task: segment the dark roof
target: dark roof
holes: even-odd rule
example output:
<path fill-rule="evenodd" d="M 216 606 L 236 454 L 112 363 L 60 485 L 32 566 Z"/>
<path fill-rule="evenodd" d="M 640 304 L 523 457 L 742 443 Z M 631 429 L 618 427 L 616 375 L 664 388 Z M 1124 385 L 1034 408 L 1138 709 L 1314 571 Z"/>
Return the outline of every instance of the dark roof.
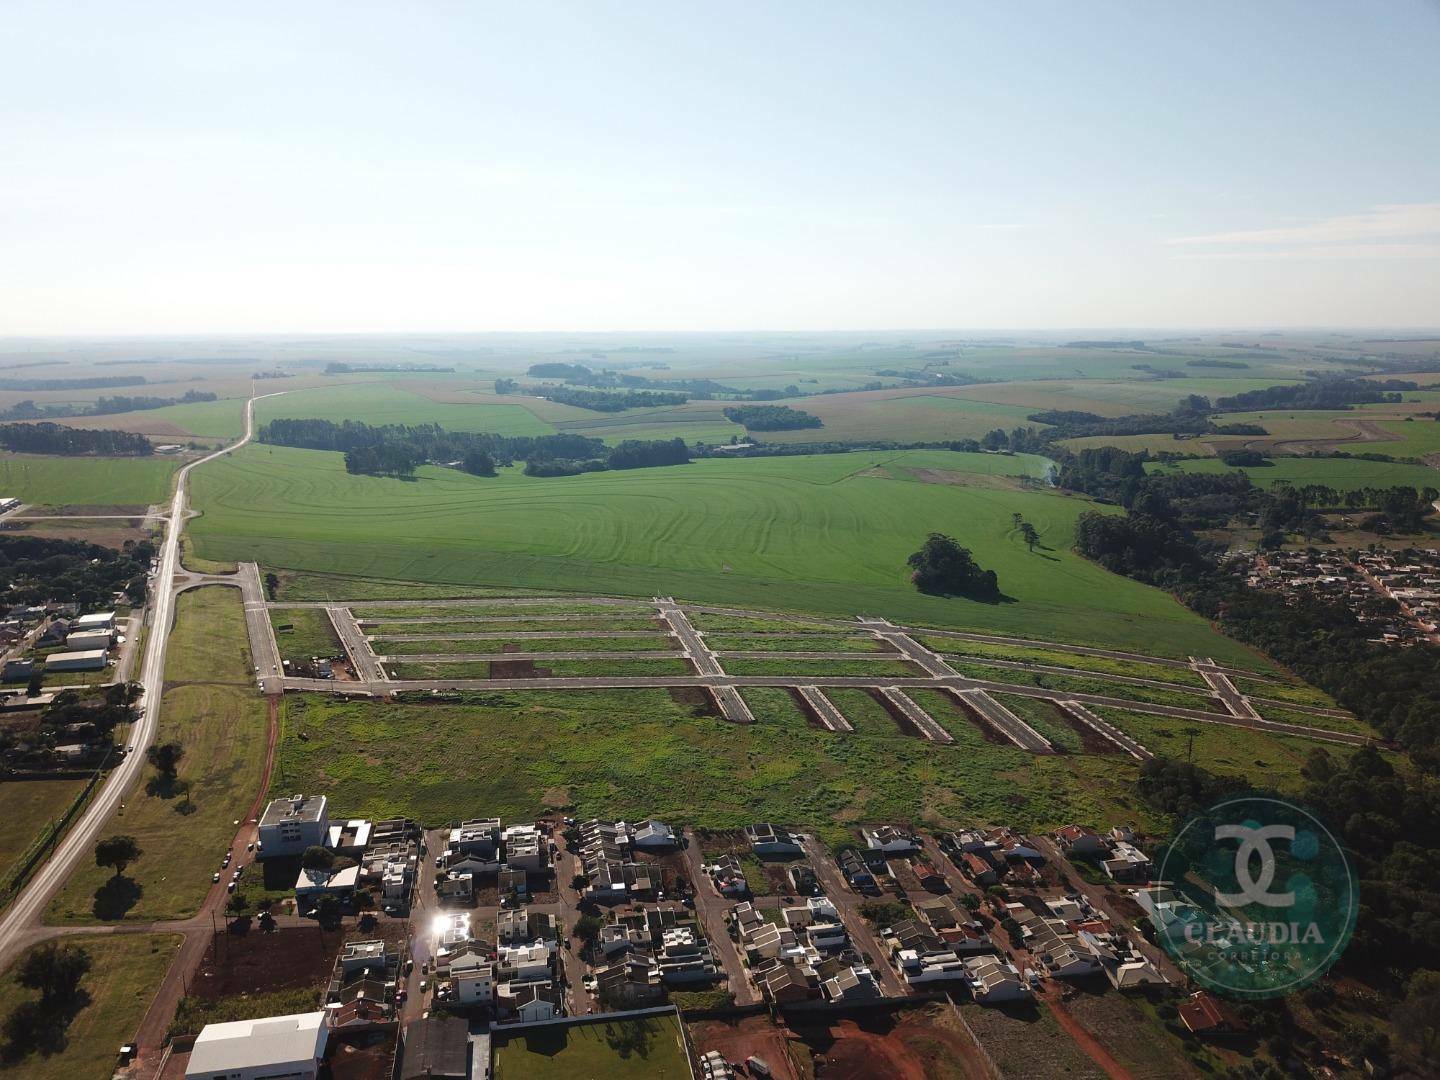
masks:
<path fill-rule="evenodd" d="M 403 1058 L 398 1080 L 424 1080 L 428 1078 L 464 1078 L 469 1076 L 469 1056 L 468 1023 L 462 1019 L 453 1017 L 441 1019 L 432 1017 L 412 1023 L 405 1031 Z"/>

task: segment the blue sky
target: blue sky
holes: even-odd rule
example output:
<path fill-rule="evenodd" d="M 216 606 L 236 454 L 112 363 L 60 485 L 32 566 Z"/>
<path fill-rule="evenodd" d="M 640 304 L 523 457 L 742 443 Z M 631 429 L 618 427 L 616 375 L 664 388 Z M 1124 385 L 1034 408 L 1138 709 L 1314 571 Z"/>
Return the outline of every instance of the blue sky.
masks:
<path fill-rule="evenodd" d="M 8 2 L 0 13 L 0 333 L 492 330 L 985 328 L 1436 325 L 1440 320 L 1440 2 L 775 4 L 173 3 Z"/>

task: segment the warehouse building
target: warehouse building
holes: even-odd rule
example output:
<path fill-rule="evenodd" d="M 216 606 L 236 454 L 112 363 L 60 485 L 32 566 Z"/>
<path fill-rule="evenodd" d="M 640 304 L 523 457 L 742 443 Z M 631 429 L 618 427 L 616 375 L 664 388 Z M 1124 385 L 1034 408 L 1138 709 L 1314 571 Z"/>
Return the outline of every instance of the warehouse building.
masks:
<path fill-rule="evenodd" d="M 71 623 L 71 629 L 75 631 L 104 630 L 113 630 L 115 626 L 115 612 L 94 613 L 80 616 Z"/>
<path fill-rule="evenodd" d="M 113 638 L 112 632 L 108 630 L 88 630 L 69 633 L 65 640 L 66 649 L 72 651 L 81 651 L 106 650 L 110 648 Z"/>
<path fill-rule="evenodd" d="M 46 672 L 103 670 L 107 664 L 107 653 L 104 649 L 72 652 L 59 652 L 51 654 L 45 659 L 45 668 Z"/>

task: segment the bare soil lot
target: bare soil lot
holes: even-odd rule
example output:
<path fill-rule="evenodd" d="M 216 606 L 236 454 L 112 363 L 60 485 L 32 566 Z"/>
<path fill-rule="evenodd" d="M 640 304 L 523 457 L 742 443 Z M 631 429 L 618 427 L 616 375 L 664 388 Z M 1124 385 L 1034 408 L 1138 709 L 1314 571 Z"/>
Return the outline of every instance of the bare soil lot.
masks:
<path fill-rule="evenodd" d="M 731 1064 L 742 1062 L 752 1055 L 757 1056 L 771 1066 L 773 1076 L 779 1080 L 798 1080 L 801 1074 L 796 1071 L 788 1046 L 790 1041 L 766 1014 L 729 1020 L 707 1020 L 688 1023 L 687 1027 L 695 1050 L 699 1056 L 713 1050 L 719 1050 Z"/>
<path fill-rule="evenodd" d="M 879 1076 L 901 1080 L 985 1080 L 989 1075 L 981 1054 L 948 1003 L 937 1003 L 888 1013 L 871 1012 L 840 1020 L 830 1019 L 811 1025 L 797 1012 L 788 1018 L 801 1041 L 801 1075 L 807 1079 L 818 1076 L 826 1080 L 870 1080 Z M 1061 1075 L 1042 1068 L 1018 1069 L 1014 1075 L 1046 1076 Z"/>

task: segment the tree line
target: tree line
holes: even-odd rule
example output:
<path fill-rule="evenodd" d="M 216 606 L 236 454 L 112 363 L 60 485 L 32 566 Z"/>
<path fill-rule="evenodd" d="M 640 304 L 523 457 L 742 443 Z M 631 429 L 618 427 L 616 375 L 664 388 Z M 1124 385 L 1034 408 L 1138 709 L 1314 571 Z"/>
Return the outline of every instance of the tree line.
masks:
<path fill-rule="evenodd" d="M 212 392 L 190 390 L 180 397 L 170 398 L 143 396 L 124 396 L 102 397 L 89 406 L 69 404 L 52 404 L 38 405 L 31 399 L 23 400 L 0 412 L 0 421 L 45 419 L 50 418 L 108 415 L 125 412 L 150 410 L 181 404 L 214 401 L 219 398 Z"/>
<path fill-rule="evenodd" d="M 756 404 L 724 408 L 725 417 L 735 423 L 740 424 L 750 431 L 794 430 L 816 428 L 823 426 L 820 418 L 810 413 L 786 406 Z"/>
<path fill-rule="evenodd" d="M 79 429 L 47 422 L 31 424 L 0 424 L 0 448 L 13 452 L 73 456 L 91 455 L 112 456 L 146 456 L 153 452 L 152 443 L 142 435 L 118 431 Z"/>

